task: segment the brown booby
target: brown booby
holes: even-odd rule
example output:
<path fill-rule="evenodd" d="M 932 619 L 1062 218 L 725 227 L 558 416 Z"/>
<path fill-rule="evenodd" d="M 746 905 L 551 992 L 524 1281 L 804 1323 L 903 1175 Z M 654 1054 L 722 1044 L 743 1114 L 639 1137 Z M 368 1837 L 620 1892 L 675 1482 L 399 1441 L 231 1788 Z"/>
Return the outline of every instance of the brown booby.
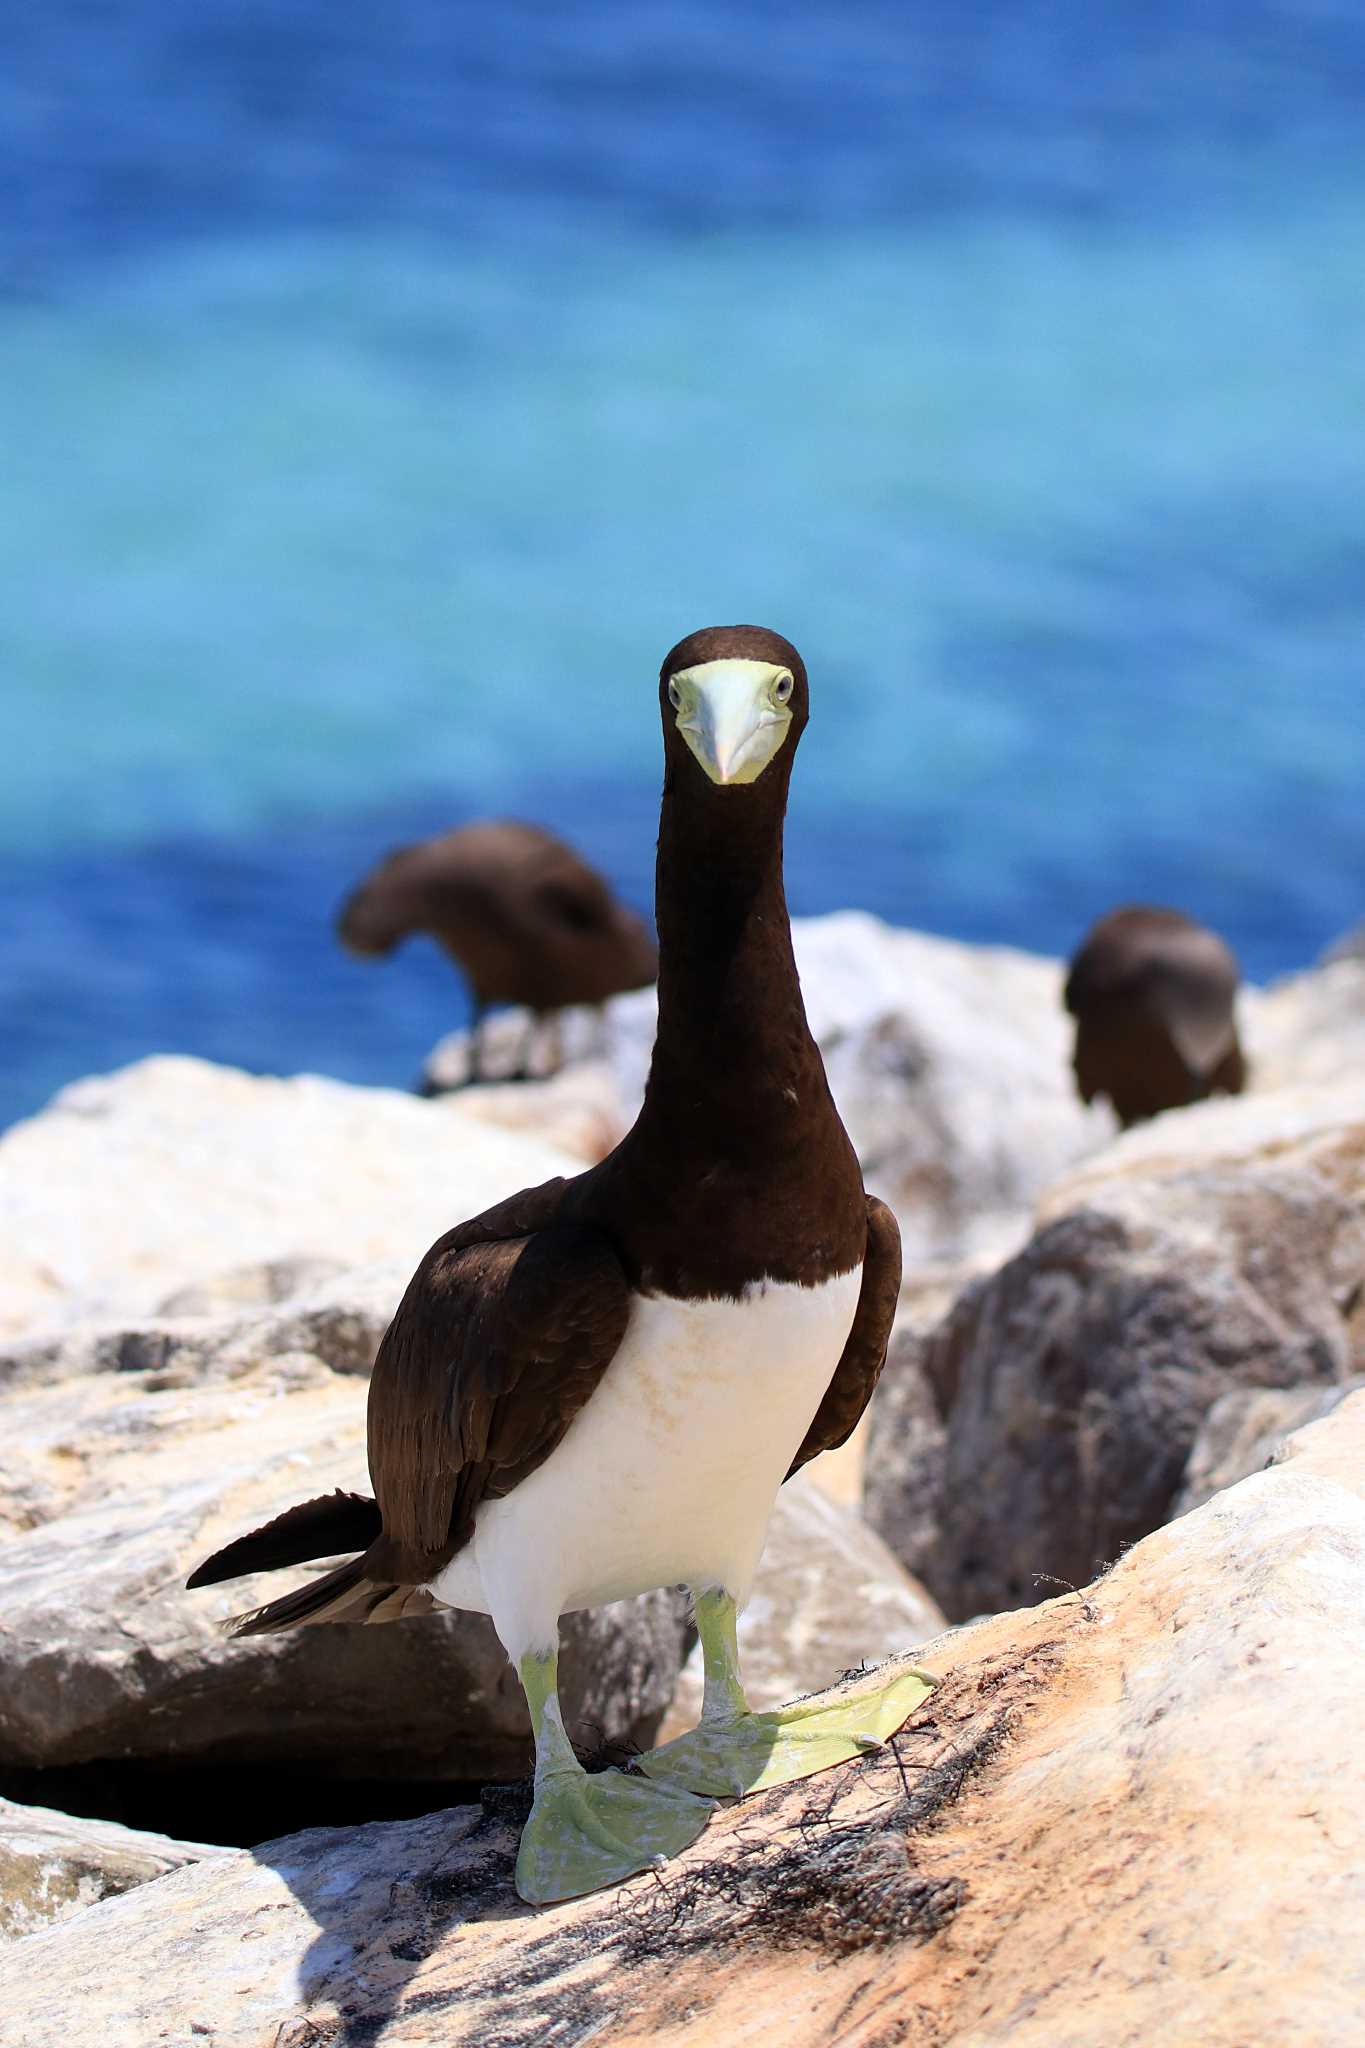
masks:
<path fill-rule="evenodd" d="M 524 1191 L 442 1237 L 425 1256 L 379 1348 L 369 1392 L 369 1460 L 375 1498 L 337 1495 L 300 1506 L 199 1566 L 192 1587 L 357 1548 L 362 1554 L 235 1622 L 238 1635 L 324 1622 L 386 1620 L 441 1604 L 489 1614 L 527 1693 L 536 1745 L 535 1802 L 517 1855 L 517 1888 L 534 1902 L 590 1891 L 679 1852 L 705 1825 L 714 1799 L 802 1776 L 885 1741 L 924 1694 L 929 1681 L 903 1670 L 889 1687 L 751 1714 L 740 1683 L 735 1635 L 780 1483 L 855 1428 L 882 1369 L 900 1283 L 899 1231 L 890 1210 L 867 1194 L 805 1017 L 784 897 L 782 847 L 789 778 L 808 712 L 807 677 L 796 648 L 772 631 L 739 625 L 694 632 L 667 655 L 659 678 L 666 761 L 657 862 L 660 1012 L 651 1068 L 639 1119 L 612 1154 L 586 1173 Z M 707 1675 L 700 1726 L 626 1769 L 586 1776 L 565 1735 L 555 1688 L 560 1614 L 681 1582 L 693 1592 Z"/>
<path fill-rule="evenodd" d="M 1234 954 L 1217 934 L 1175 909 L 1136 904 L 1115 909 L 1096 922 L 1071 960 L 1064 993 L 1065 1006 L 1077 1021 L 1073 1064 L 1078 1092 L 1085 1103 L 1107 1095 L 1124 1127 L 1219 1092 L 1240 1093 L 1247 1073 L 1237 1033 L 1234 1007 L 1240 972 Z"/>
<path fill-rule="evenodd" d="M 569 1005 L 599 1006 L 616 994 L 651 984 L 657 972 L 657 951 L 643 921 L 617 899 L 605 879 L 568 845 L 544 829 L 512 819 L 476 822 L 390 854 L 350 893 L 337 918 L 338 935 L 348 949 L 363 956 L 385 956 L 412 934 L 429 934 L 460 967 L 469 983 L 473 1006 L 469 1080 L 482 1072 L 482 1026 L 487 1008 L 503 1002 L 525 1006 L 533 1013 L 520 1071 L 527 1072 L 534 1033 L 544 1018 Z"/>

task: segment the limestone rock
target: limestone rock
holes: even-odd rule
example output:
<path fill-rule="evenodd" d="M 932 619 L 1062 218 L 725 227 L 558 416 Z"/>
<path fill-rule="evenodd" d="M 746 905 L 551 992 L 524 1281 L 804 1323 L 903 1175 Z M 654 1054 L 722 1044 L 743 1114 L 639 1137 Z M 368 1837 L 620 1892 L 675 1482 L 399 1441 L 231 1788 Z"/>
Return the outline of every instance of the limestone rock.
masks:
<path fill-rule="evenodd" d="M 1219 1397 L 1206 1414 L 1192 1448 L 1172 1514 L 1186 1514 L 1220 1491 L 1268 1465 L 1292 1433 L 1329 1414 L 1352 1393 L 1365 1390 L 1365 1377 L 1357 1376 L 1326 1389 L 1316 1386 L 1276 1389 L 1237 1388 Z"/>
<path fill-rule="evenodd" d="M 144 1330 L 107 1343 L 117 1367 L 29 1386 L 6 1396 L 0 1452 L 0 1518 L 10 1530 L 0 1556 L 0 1766 L 54 1768 L 107 1759 L 287 1766 L 322 1774 L 456 1781 L 518 1775 L 529 1756 L 529 1729 L 519 1688 L 485 1617 L 446 1614 L 381 1626 L 324 1628 L 225 1642 L 218 1625 L 323 1565 L 186 1593 L 183 1580 L 201 1557 L 300 1500 L 341 1487 L 366 1491 L 365 1391 L 353 1375 L 366 1351 L 351 1345 L 343 1373 L 306 1345 L 346 1331 L 348 1321 L 282 1305 L 274 1350 L 245 1340 L 235 1319 L 204 1319 L 181 1347 L 163 1327 L 149 1364 Z M 566 1622 L 564 1669 L 570 1731 L 587 1743 L 628 1738 L 658 1716 L 671 1696 L 686 1638 L 682 1602 L 666 1592 Z"/>
<path fill-rule="evenodd" d="M 471 1032 L 462 1028 L 443 1035 L 424 1060 L 420 1087 L 432 1097 L 457 1091 L 471 1101 L 515 1094 L 537 1106 L 561 1099 L 555 1087 L 570 1075 L 600 1063 L 599 1072 L 609 1078 L 608 1049 L 624 1018 L 632 1018 L 637 1009 L 648 1018 L 651 1041 L 656 1007 L 653 987 L 614 999 L 600 1009 L 570 1005 L 532 1034 L 534 1023 L 531 1011 L 516 1006 L 498 1010 L 484 1019 L 481 1044 L 481 1078 L 470 1080 Z M 573 1099 L 575 1088 L 565 1089 L 565 1099 Z"/>
<path fill-rule="evenodd" d="M 457 1102 L 429 1103 L 390 1090 L 364 1089 L 312 1076 L 266 1080 L 190 1058 L 160 1057 L 64 1089 L 41 1115 L 12 1127 L 0 1139 L 0 1332 L 30 1334 L 92 1317 L 147 1314 L 190 1289 L 215 1288 L 221 1304 L 224 1274 L 272 1268 L 278 1278 L 294 1262 L 326 1261 L 332 1269 L 395 1258 L 412 1267 L 439 1233 L 509 1193 L 580 1165 L 545 1143 L 468 1115 Z"/>
<path fill-rule="evenodd" d="M 506 1194 L 578 1164 L 538 1141 L 498 1129 L 458 1107 L 313 1079 L 263 1081 L 193 1060 L 161 1059 L 65 1091 L 48 1111 L 0 1140 L 1 1268 L 18 1330 L 1 1349 L 0 1524 L 8 1536 L 0 1562 L 0 1765 L 52 1770 L 108 1760 L 294 1766 L 321 1774 L 454 1781 L 515 1774 L 525 1766 L 529 1732 L 519 1688 L 484 1617 L 445 1615 L 378 1628 L 331 1628 L 228 1644 L 217 1624 L 290 1583 L 264 1578 L 188 1595 L 182 1581 L 201 1556 L 298 1500 L 342 1486 L 366 1491 L 363 1376 L 417 1260 L 439 1232 Z M 564 1632 L 569 1720 L 586 1743 L 627 1739 L 656 1720 L 672 1692 L 687 1632 L 680 1600 L 668 1593 L 571 1621 Z"/>
<path fill-rule="evenodd" d="M 898 1506 L 890 1433 L 902 1426 L 891 1409 L 874 1411 L 868 1516 L 951 1615 L 964 1616 L 1044 1597 L 1059 1582 L 1080 1585 L 1171 1513 L 1197 1429 L 1214 1400 L 1231 1388 L 1331 1387 L 1365 1364 L 1365 1082 L 1330 1090 L 1295 1090 L 1199 1105 L 1134 1130 L 1047 1194 L 1030 1244 L 993 1276 L 973 1283 L 917 1355 L 944 1429 L 941 1452 L 931 1445 L 928 1476 L 937 1498 L 924 1500 L 923 1407 L 907 1432 L 906 1502 Z"/>
<path fill-rule="evenodd" d="M 381 2039 L 412 2048 L 534 2048 L 547 2041 L 761 2048 L 870 2048 L 893 2039 L 930 2048 L 1242 2047 L 1271 2039 L 1324 2048 L 1355 2038 L 1365 1995 L 1365 1757 L 1355 1741 L 1365 1630 L 1365 1396 L 1358 1395 L 1289 1443 L 1284 1460 L 1146 1539 L 1087 1592 L 961 1630 L 919 1654 L 943 1681 L 887 1751 L 727 1810 L 669 1870 L 588 1899 L 535 1913 L 510 1893 L 516 1823 L 497 1805 L 358 1829 L 318 1830 L 168 1876 L 10 1948 L 0 1960 L 0 2007 L 24 2048 L 125 2048 L 202 2039 L 216 2048 L 354 2048 Z"/>
<path fill-rule="evenodd" d="M 1105 1190 L 1128 1181 L 1178 1182 L 1193 1166 L 1233 1174 L 1283 1156 L 1321 1164 L 1324 1173 L 1350 1191 L 1358 1187 L 1359 1173 L 1350 1133 L 1365 1124 L 1365 1071 L 1363 1067 L 1327 1084 L 1311 1082 L 1216 1099 L 1171 1112 L 1122 1133 L 1111 1145 L 1049 1184 L 1035 1203 L 1035 1222 L 1045 1222 L 1069 1212 L 1094 1189 Z"/>
<path fill-rule="evenodd" d="M 198 1281 L 179 1286 L 157 1303 L 155 1314 L 168 1318 L 212 1316 L 247 1309 L 271 1307 L 320 1289 L 343 1276 L 349 1269 L 338 1259 L 315 1257 L 311 1258 L 275 1258 L 212 1271 Z"/>
<path fill-rule="evenodd" d="M 457 1104 L 468 1117 L 512 1131 L 528 1133 L 539 1142 L 551 1144 L 585 1165 L 594 1165 L 614 1149 L 629 1127 L 611 1069 L 603 1062 L 591 1060 L 568 1067 L 548 1078 L 503 1085 L 482 1083 L 462 1089 Z"/>
<path fill-rule="evenodd" d="M 1114 1126 L 1107 1108 L 1085 1109 L 1075 1097 L 1069 1063 L 1070 1028 L 1061 1006 L 1061 963 L 1004 948 L 974 947 L 888 927 L 860 913 L 843 913 L 796 927 L 797 956 L 813 1028 L 822 1047 L 832 1090 L 863 1165 L 867 1185 L 896 1209 L 909 1262 L 1012 1249 L 1022 1235 L 1023 1216 L 1037 1193 L 1062 1169 L 1104 1143 Z"/>
<path fill-rule="evenodd" d="M 1253 1088 L 1268 1089 L 1307 1085 L 1331 1086 L 1365 1068 L 1365 956 L 1355 950 L 1331 954 L 1321 965 L 1253 992 L 1245 1010 L 1245 1040 Z"/>
<path fill-rule="evenodd" d="M 265 1359 L 299 1353 L 343 1374 L 368 1376 L 380 1341 L 412 1273 L 407 1257 L 339 1271 L 321 1280 L 322 1262 L 287 1261 L 232 1270 L 174 1294 L 160 1309 L 135 1320 L 90 1318 L 28 1337 L 0 1338 L 0 1392 L 44 1385 L 84 1375 L 144 1373 L 152 1376 L 144 1385 L 155 1391 L 241 1377 Z M 280 1276 L 279 1285 L 300 1290 L 271 1299 L 269 1276 Z"/>
<path fill-rule="evenodd" d="M 894 1332 L 885 1367 L 867 1420 L 863 1475 L 862 1512 L 870 1527 L 880 1535 L 896 1559 L 933 1558 L 937 1546 L 947 1431 L 925 1368 L 926 1332 L 913 1327 L 901 1327 Z"/>
<path fill-rule="evenodd" d="M 738 1636 L 745 1690 L 755 1709 L 778 1705 L 835 1683 L 844 1671 L 877 1662 L 939 1633 L 945 1625 L 940 1610 L 853 1509 L 830 1500 L 818 1484 L 819 1459 L 780 1490 L 749 1606 L 740 1618 Z M 703 1673 L 699 1644 L 686 1664 L 661 1739 L 695 1725 L 701 1710 Z"/>
<path fill-rule="evenodd" d="M 42 1808 L 28 1807 L 0 1798 L 0 1941 L 26 1935 L 191 1862 L 230 1856 L 232 1852 L 217 1845 L 187 1842 Z"/>
<path fill-rule="evenodd" d="M 861 1450 L 859 1491 L 851 1497 L 897 1558 L 927 1555 L 936 1531 L 945 1430 L 924 1367 L 925 1341 L 971 1282 L 994 1270 L 994 1260 L 978 1257 L 906 1270 L 885 1366 L 873 1402 L 854 1436 Z M 818 1482 L 823 1459 L 813 1466 Z"/>

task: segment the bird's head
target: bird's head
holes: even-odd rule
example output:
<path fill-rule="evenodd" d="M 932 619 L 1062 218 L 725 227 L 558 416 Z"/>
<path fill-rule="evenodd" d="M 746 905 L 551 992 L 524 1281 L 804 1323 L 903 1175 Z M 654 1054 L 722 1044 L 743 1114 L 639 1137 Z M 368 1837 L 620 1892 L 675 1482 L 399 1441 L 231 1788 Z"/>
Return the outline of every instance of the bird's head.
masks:
<path fill-rule="evenodd" d="M 355 956 L 377 958 L 389 956 L 413 928 L 409 872 L 418 849 L 402 847 L 387 855 L 369 877 L 352 891 L 337 914 L 336 929 L 343 946 Z"/>
<path fill-rule="evenodd" d="M 758 782 L 776 761 L 782 770 L 773 779 L 786 786 L 796 745 L 808 718 L 808 689 L 805 667 L 795 647 L 779 634 L 754 625 L 703 628 L 680 641 L 665 658 L 659 678 L 666 756 L 672 770 L 703 774 L 717 789 L 740 789 Z"/>

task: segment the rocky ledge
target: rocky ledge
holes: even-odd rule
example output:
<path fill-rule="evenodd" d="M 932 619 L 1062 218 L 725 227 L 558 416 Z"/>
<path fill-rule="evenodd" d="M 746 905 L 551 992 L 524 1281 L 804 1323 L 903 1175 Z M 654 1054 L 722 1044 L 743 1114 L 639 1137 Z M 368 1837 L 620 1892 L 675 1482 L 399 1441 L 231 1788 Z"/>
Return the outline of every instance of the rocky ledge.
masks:
<path fill-rule="evenodd" d="M 1365 1081 L 1346 1078 L 1330 1087 L 1294 1087 L 1198 1105 L 1134 1130 L 1059 1181 L 1039 1201 L 1029 1242 L 1002 1266 L 971 1281 L 937 1327 L 901 1334 L 871 1419 L 865 1509 L 874 1526 L 954 1618 L 1014 1605 L 1086 1579 L 1201 1493 L 1182 1498 L 1187 1467 L 1210 1408 L 1238 1391 L 1326 1396 L 1365 1370 Z M 1282 1433 L 1297 1417 L 1292 1404 L 1266 1421 Z"/>
<path fill-rule="evenodd" d="M 192 1862 L 228 1856 L 233 1852 L 216 1844 L 181 1842 L 162 1835 L 0 1799 L 0 1940 L 21 1937 L 65 1919 L 102 1899 L 114 1896 Z"/>
<path fill-rule="evenodd" d="M 426 1101 L 309 1078 L 273 1082 L 171 1058 L 77 1085 L 0 1141 L 0 1534 L 0 1906 L 6 2039 L 411 2048 L 420 2041 L 957 2044 L 1323 2042 L 1347 2038 L 1360 1998 L 1361 1781 L 1353 1741 L 1360 1660 L 1365 1342 L 1365 1099 L 1358 1080 L 1365 965 L 1352 958 L 1243 1000 L 1257 1083 L 1246 1099 L 1182 1111 L 1112 1144 L 1112 1119 L 1072 1100 L 1058 965 L 835 917 L 796 930 L 810 1011 L 869 1180 L 899 1207 L 909 1255 L 897 1335 L 869 1429 L 783 1494 L 743 1636 L 756 1700 L 784 1698 L 915 1643 L 943 1683 L 889 1753 L 724 1813 L 679 1865 L 611 1896 L 531 1916 L 507 1883 L 524 1791 L 476 1788 L 526 1769 L 528 1732 L 514 1679 L 477 1616 L 225 1643 L 217 1624 L 270 1582 L 184 1593 L 187 1567 L 229 1535 L 310 1493 L 364 1482 L 364 1375 L 411 1267 L 440 1229 L 512 1190 L 601 1155 L 639 1098 L 651 1026 L 647 994 L 614 1004 L 593 1056 L 547 1083 Z M 681 1605 L 667 1593 L 568 1626 L 565 1703 L 583 1748 L 626 1748 L 697 1710 Z M 942 1617 L 1003 1610 L 943 1636 Z"/>
<path fill-rule="evenodd" d="M 530 1730 L 521 1691 L 486 1618 L 447 1612 L 378 1629 L 343 1628 L 225 1641 L 222 1622 L 280 1588 L 263 1578 L 187 1593 L 184 1579 L 199 1558 L 303 1497 L 366 1485 L 364 1383 L 380 1336 L 423 1249 L 450 1220 L 579 1162 L 465 1102 L 431 1103 L 320 1080 L 264 1080 L 182 1059 L 158 1059 L 65 1091 L 45 1114 L 0 1139 L 0 1207 L 11 1226 L 0 1260 L 27 1321 L 0 1343 L 0 1789 L 19 1801 L 239 1843 L 316 1819 L 420 1811 L 527 1768 Z M 803 1485 L 784 1501 L 758 1597 L 746 1619 L 746 1649 L 763 1696 L 825 1685 L 844 1667 L 934 1634 L 943 1617 L 851 1509 L 837 1510 Z M 586 1750 L 643 1744 L 692 1697 L 690 1675 L 674 1702 L 689 1633 L 683 1596 L 669 1591 L 565 1619 L 561 1684 L 569 1730 Z M 32 1895 L 27 1911 L 59 1910 L 67 1894 L 57 1884 Z"/>
<path fill-rule="evenodd" d="M 306 1833 L 174 1873 L 14 1946 L 0 1962 L 0 2005 L 25 2048 L 98 2040 L 108 2048 L 201 2041 L 219 2048 L 343 2048 L 656 2042 L 786 2048 L 902 2042 L 976 2048 L 1147 2048 L 1154 2039 L 1224 2048 L 1277 2039 L 1322 2048 L 1353 2038 L 1365 2000 L 1365 1762 L 1346 1732 L 1356 1724 L 1365 1646 L 1365 1396 L 1358 1395 L 1286 1444 L 1276 1464 L 1146 1539 L 1087 1589 L 959 1631 L 920 1652 L 940 1686 L 883 1754 L 731 1808 L 675 1865 L 604 1895 L 535 1913 L 516 1902 L 510 1883 L 518 1813 L 514 1795 L 404 1823 Z"/>

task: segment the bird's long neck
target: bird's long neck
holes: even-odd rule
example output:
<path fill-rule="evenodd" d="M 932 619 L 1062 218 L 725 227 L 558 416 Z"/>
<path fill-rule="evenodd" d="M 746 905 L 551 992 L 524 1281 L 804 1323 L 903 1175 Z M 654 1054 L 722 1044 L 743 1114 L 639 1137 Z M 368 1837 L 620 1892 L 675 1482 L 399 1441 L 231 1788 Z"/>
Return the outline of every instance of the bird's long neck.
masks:
<path fill-rule="evenodd" d="M 779 786 L 765 801 L 749 789 L 679 789 L 669 784 L 664 793 L 658 854 L 656 911 L 660 944 L 658 1033 L 645 1102 L 644 1117 L 685 1126 L 696 1146 L 718 1148 L 724 1157 L 772 1143 L 773 1133 L 817 1092 L 825 1098 L 824 1071 L 808 1029 L 793 952 L 781 867 L 785 788 Z"/>

